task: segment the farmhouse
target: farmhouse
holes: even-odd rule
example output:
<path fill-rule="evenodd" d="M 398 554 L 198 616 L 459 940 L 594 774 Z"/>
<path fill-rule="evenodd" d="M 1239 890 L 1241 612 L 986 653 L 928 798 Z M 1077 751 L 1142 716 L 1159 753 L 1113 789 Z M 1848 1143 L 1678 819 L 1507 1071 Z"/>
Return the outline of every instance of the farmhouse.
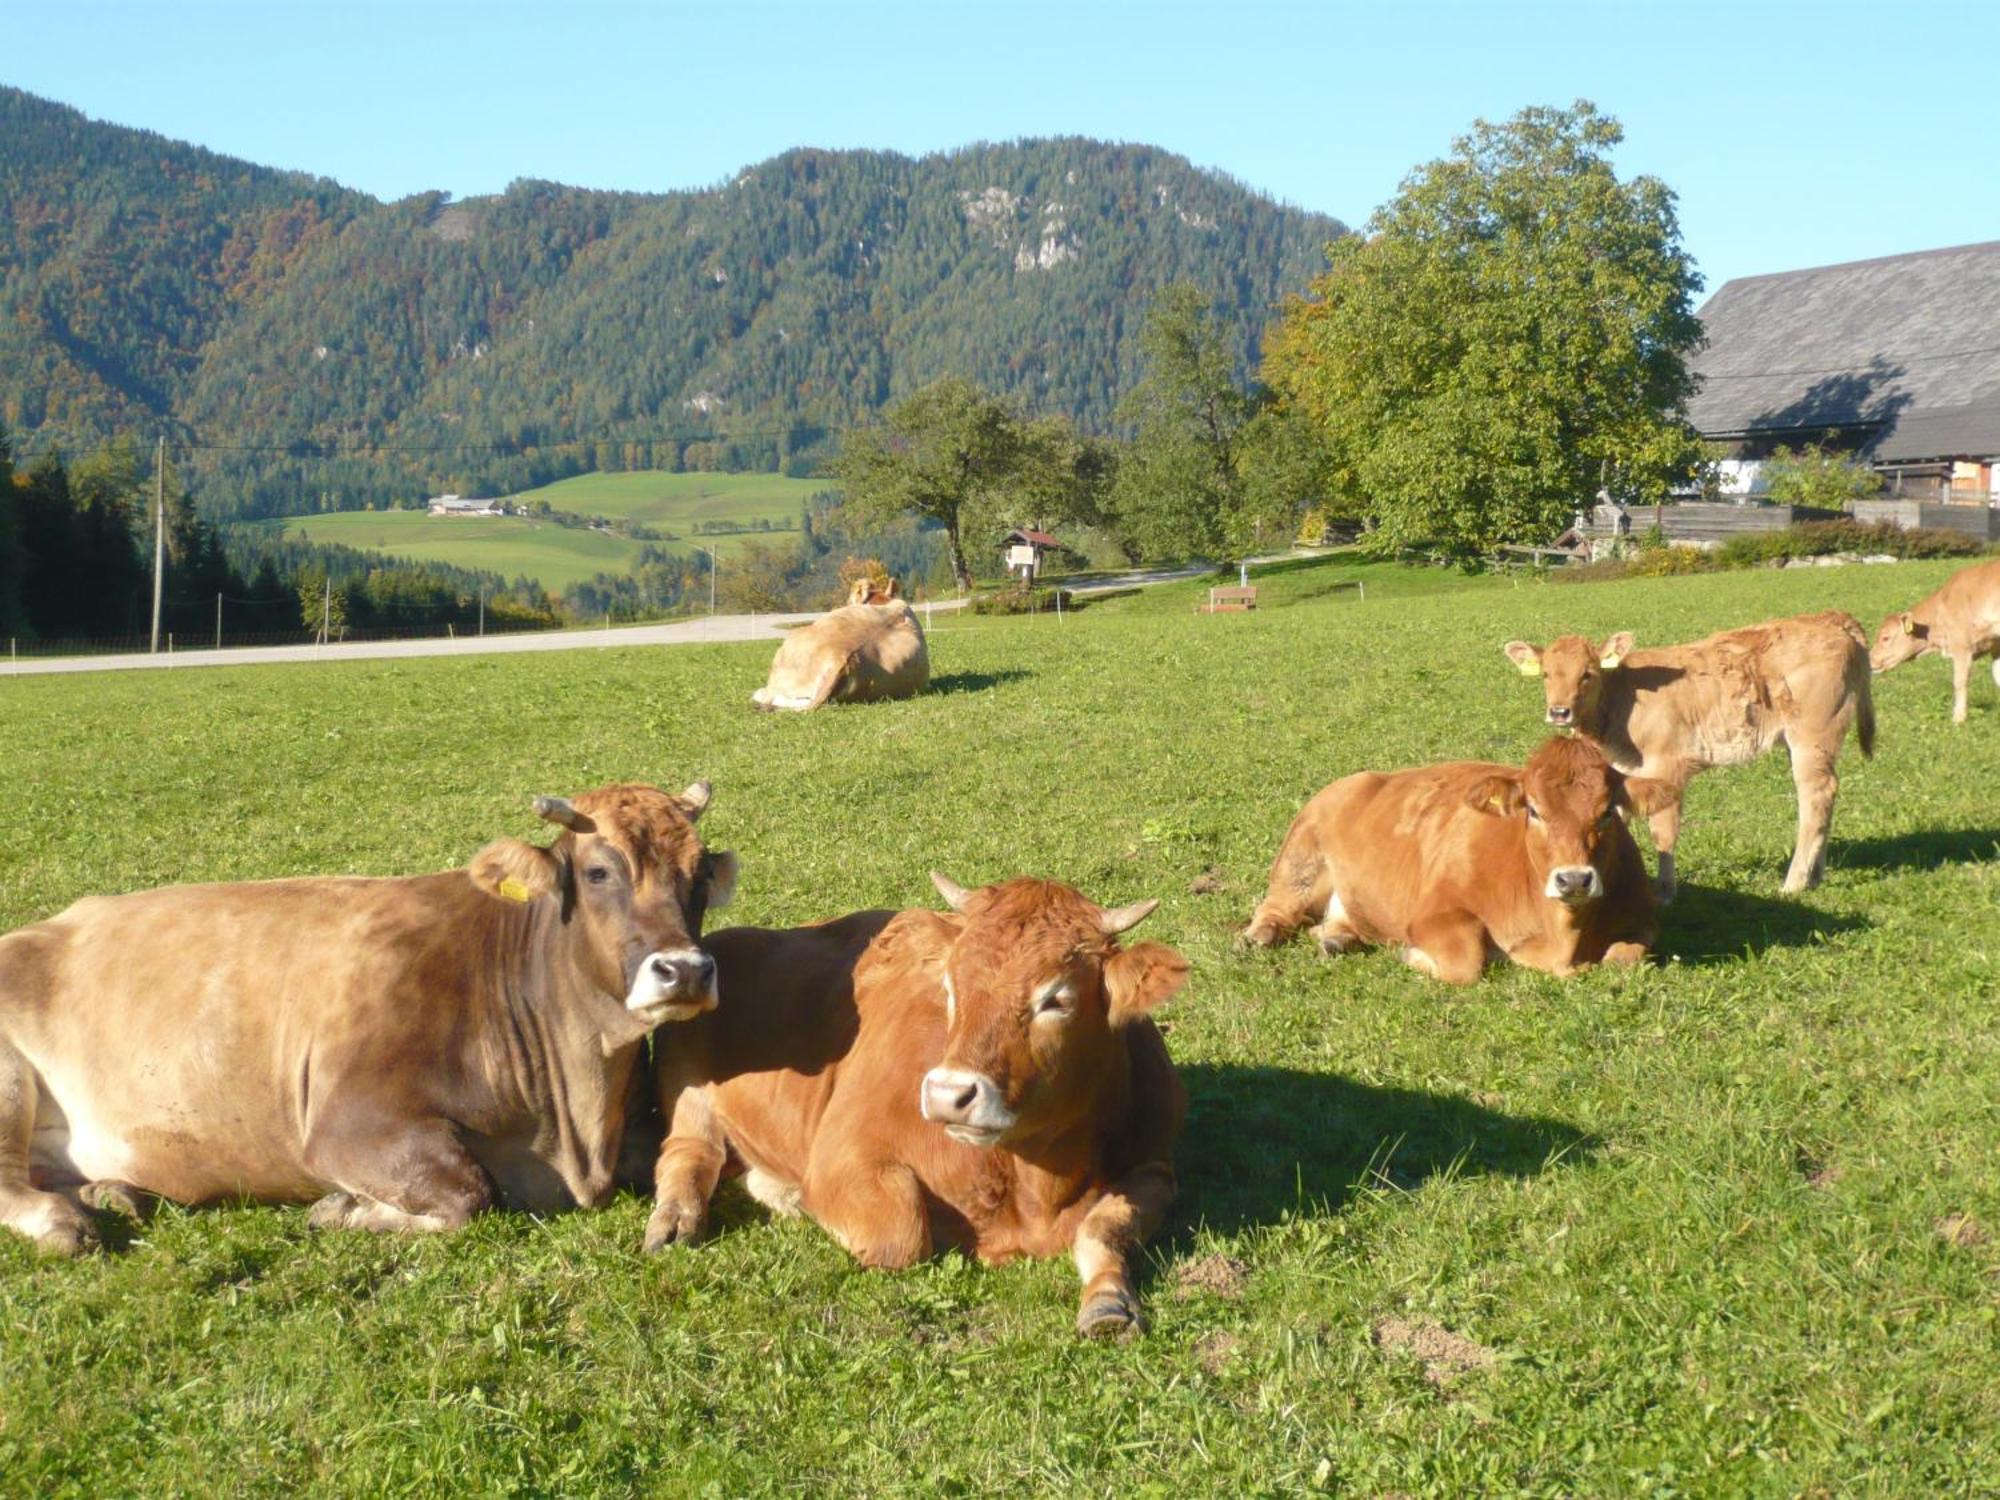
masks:
<path fill-rule="evenodd" d="M 1992 506 L 2000 501 L 2000 241 L 1728 281 L 1700 310 L 1710 342 L 1694 363 L 1702 386 L 1689 405 L 1690 419 L 1703 436 L 1725 446 L 1725 493 L 1759 494 L 1762 464 L 1778 446 L 1816 443 L 1853 454 L 1885 475 L 1887 501 L 1862 503 L 1856 511 L 1894 509 L 1876 518 L 1990 531 Z"/>
<path fill-rule="evenodd" d="M 453 516 L 497 516 L 505 513 L 499 501 L 491 499 L 474 499 L 462 498 L 454 493 L 431 498 L 427 503 L 427 512 L 432 515 Z"/>

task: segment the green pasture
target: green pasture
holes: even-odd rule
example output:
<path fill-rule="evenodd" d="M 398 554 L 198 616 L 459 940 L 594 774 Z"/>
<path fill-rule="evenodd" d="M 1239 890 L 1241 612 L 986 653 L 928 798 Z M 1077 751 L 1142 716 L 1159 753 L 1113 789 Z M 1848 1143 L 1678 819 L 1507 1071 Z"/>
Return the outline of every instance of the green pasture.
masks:
<path fill-rule="evenodd" d="M 829 480 L 792 478 L 771 473 L 715 473 L 648 471 L 585 474 L 508 497 L 511 503 L 530 505 L 544 500 L 555 509 L 616 519 L 627 518 L 692 537 L 697 522 L 721 522 L 754 526 L 759 519 L 797 530 L 802 504 L 812 495 L 836 486 Z"/>
<path fill-rule="evenodd" d="M 1632 628 L 1642 644 L 1836 604 L 1872 623 L 1938 584 L 1948 565 L 1789 570 L 1566 587 L 1329 560 L 1262 570 L 1256 614 L 1197 617 L 1191 583 L 1053 618 L 937 622 L 932 692 L 907 702 L 768 717 L 750 711 L 771 644 L 0 680 L 0 766 L 17 818 L 0 860 L 0 928 L 49 914 L 85 892 L 308 872 L 413 873 L 459 863 L 495 834 L 540 835 L 528 799 L 624 778 L 716 783 L 704 835 L 745 860 L 733 921 L 783 925 L 870 905 L 934 904 L 929 868 L 971 885 L 1025 871 L 1062 876 L 1105 903 L 1163 898 L 1142 934 L 1178 945 L 1194 978 L 1161 1015 L 1191 1098 L 1178 1204 L 1143 1267 L 1149 1335 L 1115 1347 L 1074 1340 L 1075 1274 L 1065 1261 L 987 1269 L 953 1256 L 899 1275 L 863 1272 L 808 1222 L 776 1221 L 728 1187 L 711 1243 L 644 1258 L 645 1199 L 543 1221 L 505 1212 L 438 1239 L 309 1233 L 303 1208 L 168 1209 L 101 1258 L 58 1264 L 0 1233 L 0 1492 L 41 1495 L 274 1493 L 765 1494 L 1945 1495 L 2000 1492 L 2000 708 L 1982 671 L 1969 726 L 1953 729 L 1946 667 L 1924 660 L 1878 681 L 1879 754 L 1847 753 L 1826 885 L 1796 900 L 1778 896 L 1796 809 L 1782 757 L 1696 781 L 1657 965 L 1560 981 L 1510 968 L 1465 991 L 1435 985 L 1381 953 L 1325 961 L 1305 942 L 1265 955 L 1233 949 L 1287 821 L 1313 790 L 1346 771 L 1460 757 L 1522 758 L 1540 739 L 1539 694 L 1499 654 L 1510 637 Z M 1329 585 L 1365 576 L 1366 602 Z"/>
<path fill-rule="evenodd" d="M 555 592 L 604 572 L 621 573 L 629 569 L 641 544 L 609 533 L 516 516 L 455 517 L 408 511 L 325 512 L 274 523 L 310 541 L 388 554 L 397 557 L 495 572 L 510 580 L 524 575 Z"/>

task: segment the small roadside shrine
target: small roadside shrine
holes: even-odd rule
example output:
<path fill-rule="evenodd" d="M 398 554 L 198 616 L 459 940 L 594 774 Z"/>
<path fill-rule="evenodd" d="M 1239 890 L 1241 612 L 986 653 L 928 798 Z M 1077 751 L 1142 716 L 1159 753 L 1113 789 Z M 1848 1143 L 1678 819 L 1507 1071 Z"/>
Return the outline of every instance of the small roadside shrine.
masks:
<path fill-rule="evenodd" d="M 1042 531 L 1017 527 L 1007 533 L 1002 543 L 1005 566 L 1009 574 L 1025 583 L 1032 583 L 1040 570 L 1042 555 L 1048 552 L 1061 550 L 1062 544 L 1054 537 Z"/>

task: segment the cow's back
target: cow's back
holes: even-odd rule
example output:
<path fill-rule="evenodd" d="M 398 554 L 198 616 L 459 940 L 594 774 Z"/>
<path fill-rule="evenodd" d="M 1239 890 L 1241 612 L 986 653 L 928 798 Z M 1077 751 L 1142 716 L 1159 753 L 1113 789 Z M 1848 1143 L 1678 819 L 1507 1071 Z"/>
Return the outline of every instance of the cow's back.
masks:
<path fill-rule="evenodd" d="M 1931 621 L 1933 633 L 1941 642 L 1958 643 L 1977 649 L 2000 638 L 2000 558 L 1961 569 L 1917 610 Z"/>
<path fill-rule="evenodd" d="M 1319 839 L 1333 870 L 1333 886 L 1350 924 L 1368 943 L 1393 944 L 1407 941 L 1411 926 L 1440 905 L 1464 902 L 1469 891 L 1499 876 L 1491 862 L 1504 857 L 1506 821 L 1473 810 L 1465 800 L 1475 785 L 1489 776 L 1510 774 L 1507 767 L 1483 762 L 1456 762 L 1388 773 L 1358 773 L 1330 786 L 1316 799 Z"/>
<path fill-rule="evenodd" d="M 411 880 L 323 879 L 176 887 L 83 900 L 58 915 L 0 940 L 0 1029 L 44 1079 L 38 1153 L 88 1180 L 114 1178 L 187 1203 L 240 1194 L 269 1200 L 304 1199 L 316 1191 L 300 1155 L 305 1134 L 331 1077 L 377 1057 L 411 1067 L 442 1058 L 462 1018 L 465 925 L 451 920 L 452 897 L 480 899 L 462 871 Z"/>

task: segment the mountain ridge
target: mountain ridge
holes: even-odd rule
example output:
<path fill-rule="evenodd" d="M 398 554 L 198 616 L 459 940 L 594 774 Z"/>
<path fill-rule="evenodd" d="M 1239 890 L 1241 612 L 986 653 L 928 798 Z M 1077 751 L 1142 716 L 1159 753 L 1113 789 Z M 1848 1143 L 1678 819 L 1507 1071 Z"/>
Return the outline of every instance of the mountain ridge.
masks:
<path fill-rule="evenodd" d="M 247 516 L 355 506 L 426 488 L 511 489 L 590 469 L 704 467 L 808 469 L 826 454 L 832 433 L 940 374 L 963 374 L 1035 411 L 1056 411 L 1102 431 L 1138 372 L 1137 333 L 1152 294 L 1176 279 L 1200 284 L 1234 328 L 1244 368 L 1279 297 L 1302 290 L 1341 222 L 1286 205 L 1157 147 L 1065 137 L 970 145 L 928 154 L 793 147 L 705 189 L 635 194 L 519 179 L 501 193 L 459 199 L 437 190 L 387 202 L 313 174 L 267 168 L 2 88 L 0 95 L 0 353 L 0 419 L 16 437 L 77 446 L 164 429 L 213 512 Z"/>

